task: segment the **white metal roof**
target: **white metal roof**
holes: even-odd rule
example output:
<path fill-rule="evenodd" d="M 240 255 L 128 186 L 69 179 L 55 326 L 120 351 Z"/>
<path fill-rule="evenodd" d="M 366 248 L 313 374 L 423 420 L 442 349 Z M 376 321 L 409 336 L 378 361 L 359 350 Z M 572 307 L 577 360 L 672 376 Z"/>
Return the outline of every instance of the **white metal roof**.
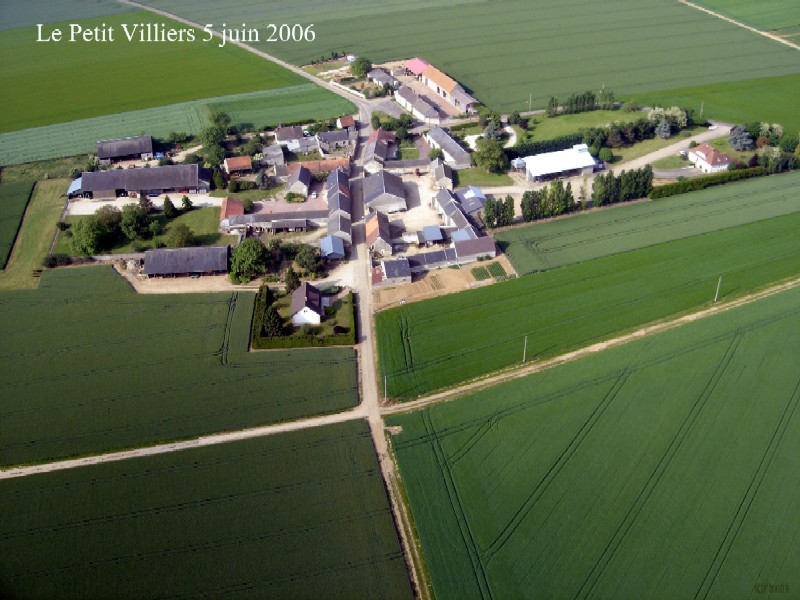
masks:
<path fill-rule="evenodd" d="M 590 155 L 587 144 L 576 144 L 572 148 L 554 152 L 538 154 L 530 157 L 523 157 L 526 165 L 526 170 L 530 177 L 536 177 L 595 166 L 594 158 Z"/>

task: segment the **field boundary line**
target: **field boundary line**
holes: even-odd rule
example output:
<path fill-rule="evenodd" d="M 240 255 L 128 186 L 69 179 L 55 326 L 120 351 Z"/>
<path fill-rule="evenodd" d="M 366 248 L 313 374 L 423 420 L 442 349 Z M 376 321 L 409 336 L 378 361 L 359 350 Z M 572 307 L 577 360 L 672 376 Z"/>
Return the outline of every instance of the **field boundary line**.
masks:
<path fill-rule="evenodd" d="M 748 30 L 788 46 L 796 50 L 800 50 L 800 45 L 794 43 L 777 35 L 761 30 L 711 10 L 705 7 L 696 4 L 687 0 L 679 0 L 682 4 L 703 12 L 733 24 L 737 26 Z"/>
<path fill-rule="evenodd" d="M 33 475 L 151 456 L 263 437 L 340 423 L 352 420 L 366 419 L 366 412 L 361 404 L 351 409 L 336 413 L 281 423 L 237 430 L 228 432 L 211 434 L 174 442 L 164 443 L 139 448 L 123 450 L 26 466 L 4 467 L 0 470 L 0 480 L 11 479 Z"/>
<path fill-rule="evenodd" d="M 644 326 L 629 333 L 584 347 L 546 360 L 533 362 L 526 366 L 511 367 L 493 375 L 489 375 L 463 385 L 408 402 L 401 402 L 381 409 L 382 416 L 409 413 L 436 404 L 453 400 L 478 391 L 544 371 L 559 365 L 569 363 L 588 356 L 669 330 L 679 327 L 686 324 L 761 300 L 781 292 L 800 287 L 799 277 L 726 302 L 720 302 L 707 308 L 672 319 Z"/>

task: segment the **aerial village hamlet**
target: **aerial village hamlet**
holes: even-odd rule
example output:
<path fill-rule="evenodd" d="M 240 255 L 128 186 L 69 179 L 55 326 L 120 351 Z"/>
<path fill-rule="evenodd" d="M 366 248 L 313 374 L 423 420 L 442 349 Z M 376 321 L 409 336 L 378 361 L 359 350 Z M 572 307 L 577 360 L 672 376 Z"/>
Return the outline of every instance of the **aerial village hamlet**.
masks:
<path fill-rule="evenodd" d="M 789 98 L 800 76 L 795 9 L 780 17 L 724 0 L 607 6 L 519 4 L 510 15 L 483 1 L 454 9 L 441 0 L 415 8 L 347 3 L 312 16 L 302 5 L 283 6 L 271 41 L 263 5 L 67 0 L 48 17 L 38 5 L 9 0 L 0 11 L 15 68 L 0 64 L 10 114 L 0 119 L 0 328 L 9 352 L 0 385 L 0 487 L 8 517 L 0 521 L 0 595 L 12 597 L 116 597 L 209 596 L 396 598 L 658 597 L 753 598 L 795 590 L 798 525 L 796 480 L 800 281 L 800 118 Z M 94 79 L 55 102 L 31 82 L 67 83 L 91 69 Z"/>

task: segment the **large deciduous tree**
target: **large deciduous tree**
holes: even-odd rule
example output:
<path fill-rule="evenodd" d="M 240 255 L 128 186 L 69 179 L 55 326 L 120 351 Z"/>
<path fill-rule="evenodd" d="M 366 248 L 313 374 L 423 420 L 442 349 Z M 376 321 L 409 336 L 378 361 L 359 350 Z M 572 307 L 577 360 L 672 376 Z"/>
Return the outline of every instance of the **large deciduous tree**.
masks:
<path fill-rule="evenodd" d="M 254 277 L 263 274 L 267 269 L 269 258 L 269 253 L 259 238 L 248 238 L 234 248 L 231 255 L 231 277 L 243 282 L 248 282 Z"/>
<path fill-rule="evenodd" d="M 493 173 L 499 173 L 503 171 L 507 168 L 507 158 L 503 150 L 502 146 L 498 140 L 480 139 L 477 142 L 477 149 L 474 155 L 476 165 L 483 168 L 487 171 Z"/>

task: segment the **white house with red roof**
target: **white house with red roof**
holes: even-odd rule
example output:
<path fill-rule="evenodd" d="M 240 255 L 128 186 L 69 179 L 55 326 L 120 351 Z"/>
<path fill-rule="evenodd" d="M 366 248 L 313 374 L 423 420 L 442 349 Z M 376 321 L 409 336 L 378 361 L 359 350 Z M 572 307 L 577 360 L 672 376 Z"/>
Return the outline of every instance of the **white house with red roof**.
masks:
<path fill-rule="evenodd" d="M 688 155 L 688 159 L 699 169 L 706 173 L 713 173 L 727 170 L 732 161 L 729 156 L 706 144 L 701 144 L 689 150 Z"/>

